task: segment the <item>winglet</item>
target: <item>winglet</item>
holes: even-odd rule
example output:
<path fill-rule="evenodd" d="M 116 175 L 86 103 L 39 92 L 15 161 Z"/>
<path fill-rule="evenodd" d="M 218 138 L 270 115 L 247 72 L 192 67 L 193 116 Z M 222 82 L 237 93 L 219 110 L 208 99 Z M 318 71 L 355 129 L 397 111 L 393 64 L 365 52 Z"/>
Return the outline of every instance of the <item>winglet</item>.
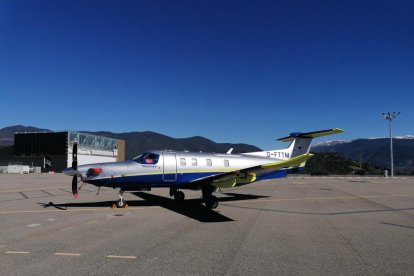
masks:
<path fill-rule="evenodd" d="M 226 154 L 231 154 L 233 150 L 233 148 L 230 148 L 227 152 Z"/>

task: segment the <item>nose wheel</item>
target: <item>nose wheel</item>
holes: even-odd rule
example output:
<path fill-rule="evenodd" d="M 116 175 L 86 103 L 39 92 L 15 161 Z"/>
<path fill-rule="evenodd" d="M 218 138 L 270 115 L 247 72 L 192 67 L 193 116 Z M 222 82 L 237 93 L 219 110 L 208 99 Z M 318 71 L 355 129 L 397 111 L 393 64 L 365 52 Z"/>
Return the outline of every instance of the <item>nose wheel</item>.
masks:
<path fill-rule="evenodd" d="M 116 204 L 115 204 L 117 208 L 126 208 L 127 205 L 125 200 L 121 199 L 120 199 L 118 200 L 117 200 Z"/>
<path fill-rule="evenodd" d="M 112 206 L 112 208 L 127 208 L 128 206 L 128 204 L 126 204 L 126 200 L 123 199 L 123 195 L 124 191 L 120 189 L 119 192 L 119 198 Z"/>

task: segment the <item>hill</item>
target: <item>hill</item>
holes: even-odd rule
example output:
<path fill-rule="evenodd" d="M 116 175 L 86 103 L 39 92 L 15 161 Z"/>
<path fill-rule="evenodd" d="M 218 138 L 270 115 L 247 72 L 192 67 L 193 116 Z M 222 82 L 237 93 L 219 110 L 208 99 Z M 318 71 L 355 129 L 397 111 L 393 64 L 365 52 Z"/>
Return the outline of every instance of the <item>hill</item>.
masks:
<path fill-rule="evenodd" d="M 104 136 L 117 139 L 122 139 L 126 141 L 126 158 L 129 159 L 143 152 L 156 149 L 166 150 L 189 151 L 194 151 L 213 152 L 222 153 L 227 152 L 230 148 L 234 148 L 233 153 L 239 153 L 255 151 L 259 151 L 262 149 L 248 144 L 218 143 L 203 137 L 197 136 L 186 138 L 174 138 L 157 133 L 148 131 L 144 132 L 113 133 L 111 132 L 95 132 L 83 131 L 81 132 Z"/>
<path fill-rule="evenodd" d="M 0 147 L 3 146 L 8 146 L 13 145 L 14 141 L 14 133 L 17 132 L 40 132 L 51 131 L 47 129 L 42 129 L 30 126 L 27 126 L 17 125 L 15 126 L 6 127 L 1 129 L 0 130 Z"/>
<path fill-rule="evenodd" d="M 339 153 L 345 157 L 363 163 L 371 164 L 379 167 L 386 168 L 390 168 L 390 143 L 388 138 L 376 138 L 374 139 L 360 139 L 348 141 L 333 141 L 317 144 L 312 147 L 311 151 L 320 153 L 325 152 L 334 152 Z M 405 173 L 409 174 L 414 171 L 414 140 L 411 135 L 406 137 L 401 137 L 393 139 L 394 161 L 394 168 L 395 172 Z"/>
<path fill-rule="evenodd" d="M 92 132 L 88 131 L 81 131 L 81 132 L 113 138 L 126 140 L 126 158 L 128 159 L 132 158 L 140 153 L 151 150 L 158 149 L 165 150 L 163 149 L 182 151 L 186 150 L 191 151 L 213 152 L 222 153 L 227 152 L 230 148 L 234 148 L 233 153 L 238 153 L 256 151 L 260 151 L 261 149 L 252 145 L 245 144 L 223 143 L 217 143 L 204 137 L 198 136 L 186 138 L 174 138 L 161 134 L 149 131 L 141 132 L 136 132 L 116 133 L 105 131 Z M 39 132 L 50 131 L 50 130 L 33 127 L 29 126 L 29 127 L 18 125 L 0 129 L 0 141 L 2 141 L 1 147 L 14 145 L 14 132 Z M 10 152 L 10 150 L 4 150 L 2 153 Z"/>
<path fill-rule="evenodd" d="M 373 165 L 365 164 L 360 164 L 359 162 L 345 158 L 340 154 L 338 153 L 324 152 L 321 153 L 314 153 L 314 155 L 307 163 L 305 169 L 305 173 L 313 175 L 346 175 L 350 174 L 365 175 L 382 175 L 384 170 Z"/>

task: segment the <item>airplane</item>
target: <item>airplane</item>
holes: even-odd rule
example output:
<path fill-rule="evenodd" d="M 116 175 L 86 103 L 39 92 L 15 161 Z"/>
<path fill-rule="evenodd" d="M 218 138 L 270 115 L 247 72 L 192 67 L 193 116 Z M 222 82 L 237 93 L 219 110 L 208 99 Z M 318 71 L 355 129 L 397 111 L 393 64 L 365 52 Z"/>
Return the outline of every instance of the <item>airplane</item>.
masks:
<path fill-rule="evenodd" d="M 126 161 L 91 164 L 77 166 L 77 142 L 73 143 L 72 154 L 72 167 L 66 168 L 63 173 L 72 177 L 72 192 L 74 197 L 78 198 L 78 176 L 84 184 L 88 183 L 99 187 L 110 187 L 119 190 L 119 198 L 112 207 L 123 208 L 128 207 L 123 195 L 125 191 L 149 191 L 153 188 L 170 188 L 170 195 L 177 201 L 185 200 L 185 194 L 180 190 L 201 190 L 203 203 L 207 209 L 215 209 L 218 205 L 218 198 L 212 194 L 222 188 L 230 188 L 245 185 L 262 180 L 286 177 L 290 173 L 295 173 L 303 170 L 307 160 L 314 155 L 309 153 L 312 138 L 344 132 L 338 128 L 304 133 L 296 132 L 277 140 L 292 143 L 285 149 L 233 154 L 231 149 L 226 153 L 183 152 L 162 150 L 156 150 L 143 153 L 132 159 Z"/>

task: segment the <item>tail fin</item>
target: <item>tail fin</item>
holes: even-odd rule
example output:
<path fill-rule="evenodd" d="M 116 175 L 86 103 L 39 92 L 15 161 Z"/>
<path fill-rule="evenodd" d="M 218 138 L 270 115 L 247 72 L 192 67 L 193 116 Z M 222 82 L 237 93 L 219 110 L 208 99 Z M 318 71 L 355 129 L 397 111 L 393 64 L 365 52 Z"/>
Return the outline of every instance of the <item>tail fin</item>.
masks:
<path fill-rule="evenodd" d="M 275 150 L 266 151 L 258 152 L 245 153 L 246 155 L 250 155 L 259 156 L 278 159 L 281 160 L 285 160 L 299 156 L 303 154 L 308 154 L 309 152 L 311 143 L 313 138 L 340 133 L 344 130 L 337 128 L 331 129 L 311 132 L 303 133 L 298 132 L 296 133 L 291 133 L 289 136 L 278 139 L 279 141 L 292 142 L 287 149 Z"/>

